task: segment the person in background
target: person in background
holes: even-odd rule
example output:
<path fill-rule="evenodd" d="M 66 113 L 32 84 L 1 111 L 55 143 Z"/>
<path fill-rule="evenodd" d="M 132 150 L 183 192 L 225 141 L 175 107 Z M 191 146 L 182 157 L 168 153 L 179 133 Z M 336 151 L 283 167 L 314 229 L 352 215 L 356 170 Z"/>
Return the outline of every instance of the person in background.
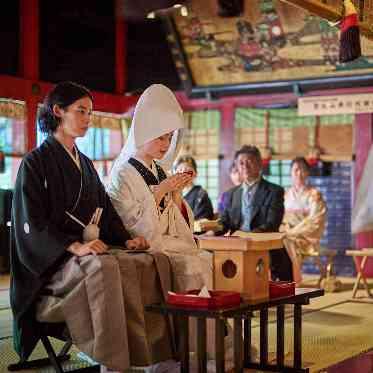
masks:
<path fill-rule="evenodd" d="M 229 168 L 229 175 L 231 182 L 233 186 L 237 186 L 241 184 L 242 182 L 241 177 L 237 168 L 234 161 L 233 161 Z M 221 214 L 225 208 L 227 203 L 227 201 L 228 191 L 224 191 L 219 198 L 217 210 L 219 214 Z"/>
<path fill-rule="evenodd" d="M 292 262 L 294 276 L 294 280 L 298 283 L 302 280 L 301 271 L 302 255 L 311 255 L 318 252 L 320 248 L 320 240 L 324 232 L 325 225 L 327 214 L 327 207 L 319 190 L 307 184 L 310 172 L 310 168 L 304 157 L 297 157 L 291 161 L 291 171 L 292 185 L 285 193 L 285 212 L 280 231 L 286 234 L 284 241 L 285 246 Z"/>
<path fill-rule="evenodd" d="M 49 135 L 39 147 L 24 156 L 18 172 L 13 197 L 11 235 L 11 278 L 10 297 L 14 320 L 14 346 L 22 359 L 27 359 L 40 338 L 38 322 L 65 322 L 76 346 L 93 359 L 113 369 L 123 371 L 130 366 L 126 312 L 123 298 L 126 292 L 123 287 L 129 280 L 123 279 L 118 255 L 110 255 L 109 248 L 114 245 L 125 255 L 122 249 L 147 249 L 148 243 L 141 237 L 132 238 L 124 227 L 109 198 L 90 159 L 80 152 L 74 141 L 79 137 L 83 137 L 89 128 L 93 105 L 92 94 L 84 87 L 72 82 L 64 82 L 55 86 L 46 97 L 38 119 L 41 131 Z"/>
<path fill-rule="evenodd" d="M 179 158 L 176 162 L 174 167 L 176 173 L 190 173 L 192 177 L 191 181 L 182 191 L 184 199 L 187 201 L 193 212 L 195 220 L 206 219 L 213 219 L 214 215 L 213 211 L 213 207 L 210 199 L 206 190 L 203 189 L 202 186 L 193 184 L 197 174 L 197 168 L 196 161 L 190 156 L 185 155 Z"/>
<path fill-rule="evenodd" d="M 246 232 L 278 232 L 284 213 L 284 189 L 280 186 L 267 181 L 261 176 L 262 164 L 261 155 L 259 149 L 253 145 L 244 145 L 235 153 L 235 163 L 242 178 L 242 184 L 234 187 L 227 192 L 227 203 L 225 208 L 220 216 L 220 223 L 223 229 L 218 233 L 222 234 L 239 230 Z M 271 270 L 272 279 L 276 280 L 293 281 L 291 262 L 285 248 L 270 250 Z"/>

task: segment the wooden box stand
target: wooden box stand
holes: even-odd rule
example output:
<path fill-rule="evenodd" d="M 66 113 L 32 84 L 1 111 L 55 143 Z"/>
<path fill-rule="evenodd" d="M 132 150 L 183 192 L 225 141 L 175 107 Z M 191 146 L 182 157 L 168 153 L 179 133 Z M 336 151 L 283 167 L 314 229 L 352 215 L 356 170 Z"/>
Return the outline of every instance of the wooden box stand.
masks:
<path fill-rule="evenodd" d="M 244 237 L 199 237 L 199 244 L 200 248 L 212 251 L 214 255 L 214 269 L 213 282 L 215 290 L 219 290 L 236 291 L 241 293 L 243 298 L 247 300 L 257 300 L 269 298 L 269 250 L 283 247 L 282 238 L 282 233 L 246 233 Z"/>

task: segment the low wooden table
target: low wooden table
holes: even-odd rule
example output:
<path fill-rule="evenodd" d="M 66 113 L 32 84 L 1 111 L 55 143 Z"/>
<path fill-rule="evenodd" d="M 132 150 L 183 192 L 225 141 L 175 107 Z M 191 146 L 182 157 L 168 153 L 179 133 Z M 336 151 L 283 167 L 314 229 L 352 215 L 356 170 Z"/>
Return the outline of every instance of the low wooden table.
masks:
<path fill-rule="evenodd" d="M 364 269 L 368 258 L 373 256 L 373 248 L 364 248 L 360 250 L 347 250 L 345 255 L 353 256 L 357 271 L 357 275 L 353 289 L 352 298 L 356 298 L 356 294 L 358 290 L 361 281 L 362 281 L 367 293 L 368 297 L 373 297 L 372 293 L 370 291 L 369 286 L 366 279 L 364 275 Z M 356 258 L 361 257 L 362 259 L 360 263 Z"/>
<path fill-rule="evenodd" d="M 302 368 L 302 305 L 309 304 L 311 298 L 318 297 L 324 295 L 324 289 L 308 289 L 298 288 L 295 295 L 263 301 L 246 301 L 235 307 L 211 310 L 179 307 L 166 304 L 155 304 L 146 306 L 146 311 L 176 315 L 179 324 L 178 329 L 180 334 L 179 347 L 179 355 L 181 362 L 181 373 L 189 373 L 189 317 L 197 317 L 197 346 L 198 372 L 203 373 L 207 372 L 206 337 L 206 318 L 215 318 L 215 330 L 216 372 L 221 373 L 225 372 L 224 343 L 225 318 L 234 318 L 234 372 L 243 372 L 243 368 L 259 369 L 263 371 L 274 371 L 307 373 L 309 368 Z M 294 314 L 294 358 L 292 366 L 284 366 L 285 314 L 285 304 L 294 304 Z M 268 361 L 268 311 L 269 307 L 277 307 L 276 363 L 271 365 Z M 250 355 L 251 349 L 251 322 L 252 312 L 258 309 L 260 313 L 260 363 L 253 362 Z M 242 319 L 244 323 L 244 331 L 242 339 Z"/>

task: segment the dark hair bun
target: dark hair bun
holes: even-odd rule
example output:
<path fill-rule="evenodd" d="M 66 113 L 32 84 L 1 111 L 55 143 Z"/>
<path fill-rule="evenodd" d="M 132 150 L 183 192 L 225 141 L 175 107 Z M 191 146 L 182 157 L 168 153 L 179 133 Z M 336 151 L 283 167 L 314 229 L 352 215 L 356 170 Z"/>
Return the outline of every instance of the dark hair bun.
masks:
<path fill-rule="evenodd" d="M 44 106 L 40 109 L 38 117 L 38 125 L 41 132 L 46 133 L 53 133 L 56 129 L 58 125 L 58 120 L 54 115 L 52 111 L 48 109 L 48 107 Z"/>

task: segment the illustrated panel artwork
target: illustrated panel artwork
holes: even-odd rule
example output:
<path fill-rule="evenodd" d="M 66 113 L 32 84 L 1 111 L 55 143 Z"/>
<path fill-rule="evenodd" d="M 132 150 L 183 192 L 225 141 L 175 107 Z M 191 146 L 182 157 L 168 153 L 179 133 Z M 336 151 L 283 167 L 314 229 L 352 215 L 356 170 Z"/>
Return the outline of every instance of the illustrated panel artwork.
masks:
<path fill-rule="evenodd" d="M 189 10 L 188 16 L 173 15 L 173 26 L 189 71 L 194 86 L 207 86 L 263 82 L 286 81 L 325 77 L 337 77 L 349 75 L 365 75 L 373 73 L 373 41 L 361 35 L 362 57 L 349 63 L 339 63 L 339 29 L 327 21 L 304 10 L 277 0 L 245 0 L 242 17 L 222 18 L 217 15 L 217 0 L 191 1 L 188 6 Z M 368 15 L 373 12 L 373 0 L 360 1 Z M 337 6 L 343 0 L 324 0 L 321 2 Z M 183 81 L 186 76 L 181 76 Z"/>

